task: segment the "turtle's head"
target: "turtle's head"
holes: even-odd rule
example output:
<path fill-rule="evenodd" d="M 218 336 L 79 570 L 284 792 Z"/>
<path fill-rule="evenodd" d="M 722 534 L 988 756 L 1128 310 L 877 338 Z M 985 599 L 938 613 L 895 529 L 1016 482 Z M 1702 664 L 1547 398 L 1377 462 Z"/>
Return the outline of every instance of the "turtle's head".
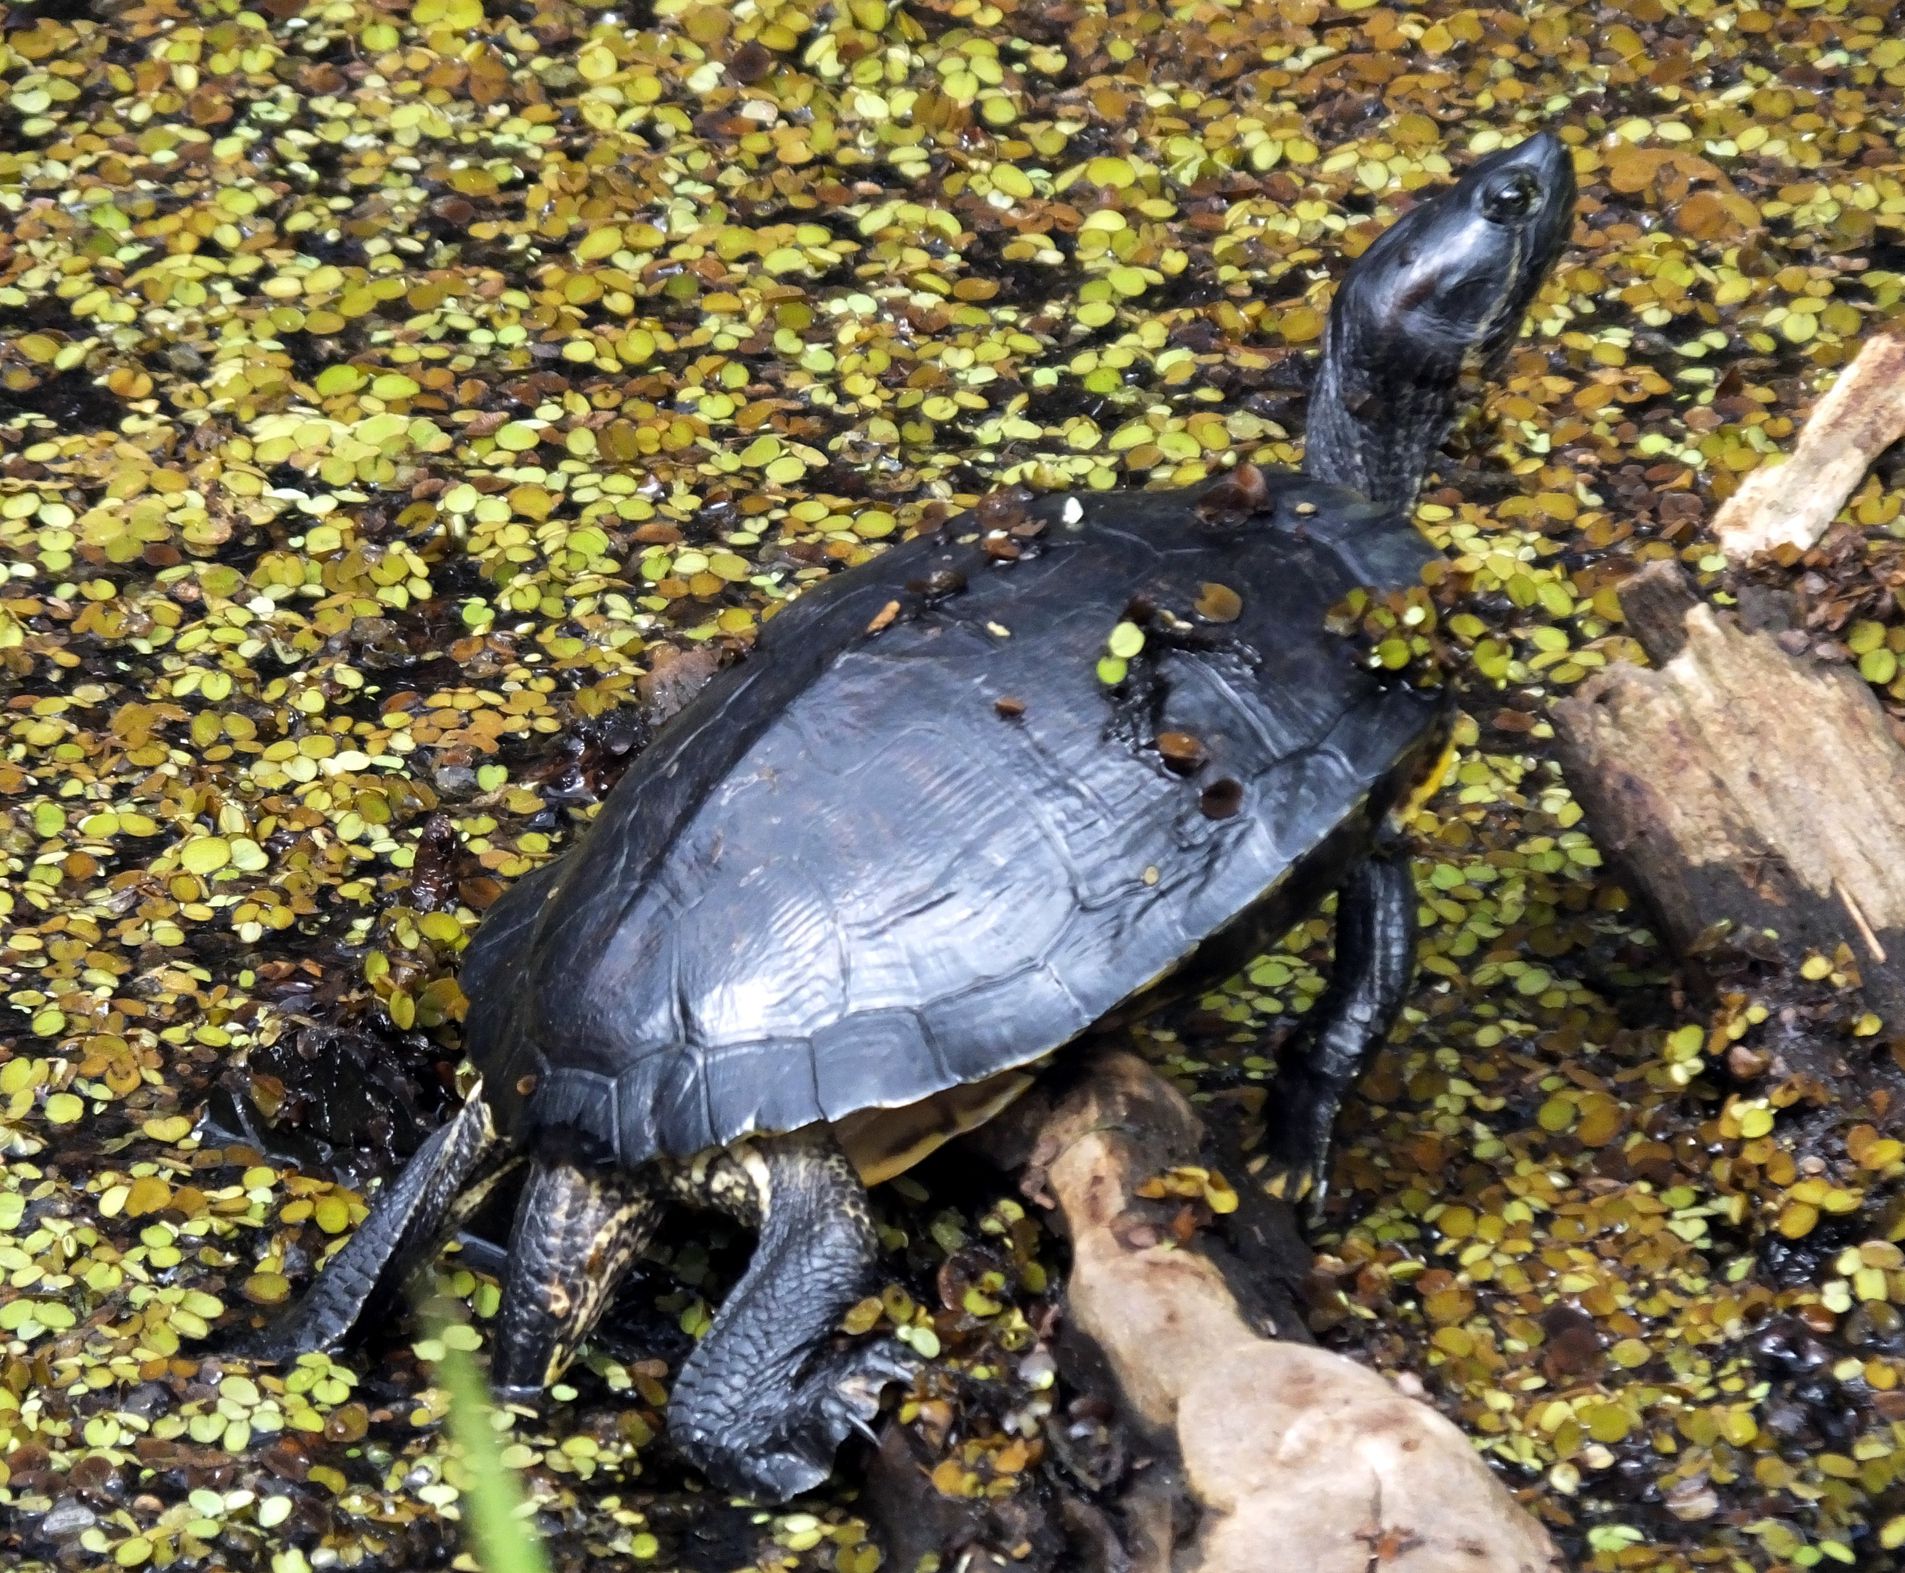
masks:
<path fill-rule="evenodd" d="M 1351 267 L 1338 292 L 1329 319 L 1322 367 L 1311 399 L 1305 470 L 1316 477 L 1360 491 L 1374 501 L 1411 508 L 1431 458 L 1454 420 L 1465 375 L 1490 376 L 1499 368 L 1533 296 L 1561 250 L 1572 222 L 1575 186 L 1569 152 L 1555 135 L 1545 132 L 1479 161 L 1454 185 L 1419 203 L 1378 238 Z"/>

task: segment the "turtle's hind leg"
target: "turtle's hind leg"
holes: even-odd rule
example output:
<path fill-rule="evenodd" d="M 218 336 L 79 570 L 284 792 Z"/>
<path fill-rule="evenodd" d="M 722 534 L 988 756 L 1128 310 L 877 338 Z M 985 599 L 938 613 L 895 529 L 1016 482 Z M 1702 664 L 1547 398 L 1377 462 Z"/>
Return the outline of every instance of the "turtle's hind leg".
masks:
<path fill-rule="evenodd" d="M 496 1134 L 479 1082 L 455 1117 L 428 1139 L 399 1174 L 379 1192 L 364 1223 L 322 1269 L 305 1297 L 265 1326 L 229 1341 L 230 1354 L 259 1362 L 288 1363 L 302 1353 L 335 1345 L 395 1295 L 413 1270 L 423 1265 L 446 1230 L 473 1210 L 517 1163 Z"/>
<path fill-rule="evenodd" d="M 668 1430 L 675 1442 L 717 1485 L 765 1502 L 778 1503 L 827 1479 L 837 1447 L 851 1428 L 866 1431 L 888 1381 L 911 1381 L 915 1361 L 893 1340 L 862 1341 L 838 1348 L 832 1338 L 844 1313 L 877 1284 L 878 1242 L 863 1184 L 830 1134 L 811 1128 L 701 1160 L 672 1176 L 677 1194 L 718 1207 L 759 1228 L 759 1241 L 749 1267 L 680 1371 L 669 1403 Z"/>
<path fill-rule="evenodd" d="M 520 1401 L 532 1398 L 561 1373 L 606 1308 L 615 1286 L 652 1234 L 662 1206 L 649 1181 L 610 1169 L 586 1169 L 562 1162 L 537 1160 L 523 1191 L 511 1230 L 508 1264 L 493 1338 L 491 1380 L 499 1396 Z"/>

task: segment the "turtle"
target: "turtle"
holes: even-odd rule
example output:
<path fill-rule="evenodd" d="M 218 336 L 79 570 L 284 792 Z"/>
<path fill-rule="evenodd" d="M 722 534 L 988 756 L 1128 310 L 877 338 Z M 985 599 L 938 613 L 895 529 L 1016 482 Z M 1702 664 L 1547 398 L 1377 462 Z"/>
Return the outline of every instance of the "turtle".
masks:
<path fill-rule="evenodd" d="M 1058 1050 L 1159 1000 L 1227 976 L 1337 889 L 1333 978 L 1274 1084 L 1265 1139 L 1280 1171 L 1320 1196 L 1336 1110 L 1373 1050 L 1392 1030 L 1413 976 L 1417 898 L 1400 825 L 1445 768 L 1452 727 L 1447 689 L 1397 679 L 1334 631 L 1330 613 L 1355 589 L 1415 587 L 1437 552 L 1411 521 L 1417 493 L 1467 386 L 1497 371 L 1570 226 L 1575 186 L 1567 148 L 1546 130 L 1479 160 L 1380 234 L 1347 272 L 1329 315 L 1300 472 L 1242 466 L 1200 487 L 998 497 L 807 589 L 765 622 L 750 656 L 718 674 L 637 756 L 578 845 L 516 882 L 483 917 L 462 961 L 467 1056 L 476 1076 L 459 1111 L 421 1146 L 301 1299 L 234 1351 L 280 1362 L 350 1336 L 499 1185 L 520 1182 L 491 1339 L 491 1386 L 507 1400 L 532 1400 L 565 1369 L 669 1204 L 716 1207 L 759 1232 L 749 1265 L 680 1369 L 667 1405 L 670 1437 L 718 1487 L 776 1504 L 825 1480 L 841 1444 L 917 1366 L 894 1339 L 839 1336 L 841 1316 L 879 1282 L 879 1245 L 866 1190 L 1003 1109 Z"/>

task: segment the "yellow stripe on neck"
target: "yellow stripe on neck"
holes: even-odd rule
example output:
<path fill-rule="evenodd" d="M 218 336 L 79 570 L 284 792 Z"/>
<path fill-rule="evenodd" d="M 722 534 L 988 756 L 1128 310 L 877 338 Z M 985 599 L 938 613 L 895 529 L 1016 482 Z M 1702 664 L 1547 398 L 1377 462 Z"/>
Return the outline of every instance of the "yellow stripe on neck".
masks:
<path fill-rule="evenodd" d="M 1452 728 L 1435 761 L 1411 790 L 1401 805 L 1391 813 L 1391 822 L 1399 827 L 1403 826 L 1418 813 L 1439 790 L 1452 772 L 1457 752 L 1457 744 Z"/>

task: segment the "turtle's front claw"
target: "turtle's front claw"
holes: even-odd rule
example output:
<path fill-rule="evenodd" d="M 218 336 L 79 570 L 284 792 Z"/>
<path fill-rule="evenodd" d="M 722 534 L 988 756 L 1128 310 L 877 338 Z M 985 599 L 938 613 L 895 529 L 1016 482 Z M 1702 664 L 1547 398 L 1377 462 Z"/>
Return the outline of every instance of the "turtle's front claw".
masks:
<path fill-rule="evenodd" d="M 1336 1110 L 1334 1104 L 1302 1087 L 1284 1089 L 1279 1083 L 1277 1108 L 1270 1118 L 1266 1142 L 1269 1166 L 1264 1189 L 1289 1203 L 1312 1229 L 1320 1225 L 1329 1184 L 1329 1151 Z"/>

